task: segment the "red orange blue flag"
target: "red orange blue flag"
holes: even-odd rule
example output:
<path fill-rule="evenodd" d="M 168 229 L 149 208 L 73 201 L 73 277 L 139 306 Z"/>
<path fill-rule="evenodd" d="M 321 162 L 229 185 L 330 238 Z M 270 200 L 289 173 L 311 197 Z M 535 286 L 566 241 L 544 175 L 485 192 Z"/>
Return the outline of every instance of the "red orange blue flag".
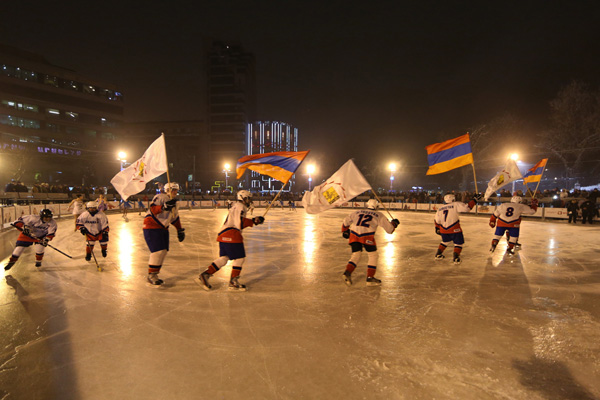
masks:
<path fill-rule="evenodd" d="M 540 161 L 530 169 L 527 172 L 523 177 L 524 183 L 539 182 L 546 166 L 548 160 L 547 158 Z"/>
<path fill-rule="evenodd" d="M 259 154 L 255 154 L 243 157 L 238 160 L 236 168 L 237 175 L 237 179 L 241 178 L 246 168 L 271 177 L 286 184 L 298 168 L 304 159 L 308 154 L 310 150 L 298 152 L 276 152 Z"/>
<path fill-rule="evenodd" d="M 426 175 L 432 175 L 446 172 L 459 167 L 473 163 L 473 158 L 470 141 L 469 133 L 450 140 L 426 146 L 429 167 Z"/>

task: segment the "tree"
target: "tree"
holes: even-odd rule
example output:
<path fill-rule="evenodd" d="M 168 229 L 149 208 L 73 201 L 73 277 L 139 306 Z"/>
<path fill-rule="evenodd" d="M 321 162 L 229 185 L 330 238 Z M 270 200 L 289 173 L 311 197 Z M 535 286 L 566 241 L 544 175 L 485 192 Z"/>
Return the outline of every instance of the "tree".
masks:
<path fill-rule="evenodd" d="M 540 146 L 561 161 L 564 166 L 567 178 L 590 176 L 589 172 L 597 169 L 600 163 L 598 159 L 598 151 L 600 144 L 600 91 L 591 90 L 587 84 L 578 81 L 574 81 L 562 88 L 554 99 L 550 103 L 551 111 L 550 120 L 551 126 L 542 133 Z"/>

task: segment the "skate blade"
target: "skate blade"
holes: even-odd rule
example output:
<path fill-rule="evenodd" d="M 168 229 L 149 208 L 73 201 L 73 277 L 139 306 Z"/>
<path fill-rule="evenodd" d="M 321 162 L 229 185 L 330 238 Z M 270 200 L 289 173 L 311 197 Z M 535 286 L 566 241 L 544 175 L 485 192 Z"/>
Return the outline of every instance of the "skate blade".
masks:
<path fill-rule="evenodd" d="M 247 288 L 245 287 L 235 287 L 229 286 L 228 289 L 228 291 L 234 291 L 243 292 L 247 291 Z"/>
<path fill-rule="evenodd" d="M 366 285 L 367 286 L 371 287 L 376 286 L 381 286 L 381 282 L 367 282 Z"/>
<path fill-rule="evenodd" d="M 204 285 L 201 279 L 199 278 L 195 278 L 194 281 L 197 284 L 203 289 L 206 291 L 211 291 L 212 287 L 212 286 L 209 285 L 208 287 Z"/>

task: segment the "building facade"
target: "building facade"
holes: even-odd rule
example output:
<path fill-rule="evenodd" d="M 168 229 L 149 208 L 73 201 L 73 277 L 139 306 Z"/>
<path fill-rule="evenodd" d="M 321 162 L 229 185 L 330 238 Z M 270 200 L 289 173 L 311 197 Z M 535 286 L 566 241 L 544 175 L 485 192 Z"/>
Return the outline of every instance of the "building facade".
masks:
<path fill-rule="evenodd" d="M 124 127 L 124 134 L 120 144 L 120 151 L 127 153 L 127 164 L 139 159 L 151 143 L 164 132 L 170 180 L 179 184 L 182 193 L 193 193 L 199 193 L 202 189 L 205 193 L 214 183 L 214 177 L 208 173 L 209 163 L 209 139 L 206 129 L 206 124 L 204 120 L 195 120 L 191 121 L 166 121 L 126 123 Z M 159 178 L 163 183 L 167 181 L 166 175 Z"/>
<path fill-rule="evenodd" d="M 68 69 L 53 65 L 41 56 L 8 46 L 0 44 L 0 181 L 16 179 L 30 185 L 36 181 L 53 183 L 60 182 L 67 185 L 106 185 L 118 170 L 118 164 L 113 156 L 116 138 L 120 135 L 124 112 L 124 97 L 115 85 L 82 76 Z"/>
<path fill-rule="evenodd" d="M 234 170 L 237 160 L 246 154 L 246 134 L 247 124 L 255 119 L 256 105 L 255 59 L 253 54 L 246 52 L 239 44 L 216 41 L 211 44 L 208 54 L 208 63 L 207 67 L 208 77 L 207 83 L 208 105 L 207 119 L 209 139 L 209 155 L 210 169 L 214 177 L 223 176 L 224 164 L 230 164 Z"/>
<path fill-rule="evenodd" d="M 246 138 L 246 154 L 249 155 L 283 151 L 290 151 L 294 152 L 298 151 L 298 129 L 290 124 L 284 122 L 272 121 L 256 121 L 247 125 Z M 282 183 L 274 179 L 256 172 L 248 170 L 246 181 L 252 191 L 263 192 L 279 191 L 282 187 Z M 285 186 L 284 191 L 293 191 L 295 184 L 295 177 L 293 176 L 288 184 Z"/>

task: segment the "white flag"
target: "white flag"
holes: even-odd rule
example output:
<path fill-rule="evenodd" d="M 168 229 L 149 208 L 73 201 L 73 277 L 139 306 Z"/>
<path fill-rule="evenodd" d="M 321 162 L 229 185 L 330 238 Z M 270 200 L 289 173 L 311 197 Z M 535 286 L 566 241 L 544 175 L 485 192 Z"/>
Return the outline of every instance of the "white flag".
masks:
<path fill-rule="evenodd" d="M 302 204 L 308 214 L 316 214 L 349 201 L 366 191 L 371 189 L 371 187 L 362 174 L 351 159 L 347 161 L 344 165 L 322 184 L 316 187 L 310 192 L 306 192 L 303 197 Z"/>
<path fill-rule="evenodd" d="M 496 192 L 500 188 L 518 179 L 522 179 L 522 174 L 518 168 L 515 161 L 509 158 L 505 167 L 490 180 L 484 198 L 485 201 Z"/>
<path fill-rule="evenodd" d="M 164 134 L 157 138 L 145 152 L 141 158 L 120 172 L 110 181 L 124 201 L 130 196 L 138 193 L 144 190 L 146 183 L 168 171 Z"/>

